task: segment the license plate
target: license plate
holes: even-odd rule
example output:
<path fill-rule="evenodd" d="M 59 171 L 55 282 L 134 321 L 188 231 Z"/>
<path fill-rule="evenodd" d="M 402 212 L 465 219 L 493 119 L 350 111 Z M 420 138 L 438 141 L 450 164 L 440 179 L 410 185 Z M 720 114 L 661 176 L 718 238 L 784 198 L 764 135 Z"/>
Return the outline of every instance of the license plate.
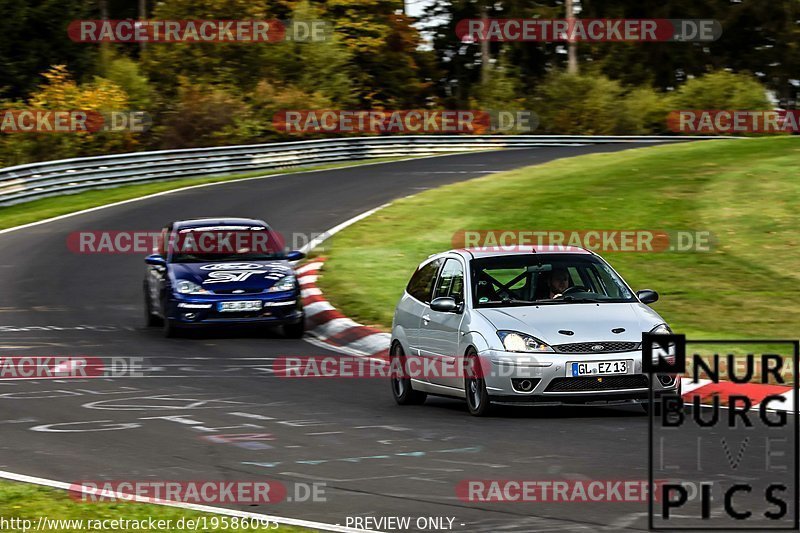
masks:
<path fill-rule="evenodd" d="M 231 312 L 254 311 L 262 310 L 262 302 L 260 301 L 241 301 L 223 302 L 219 302 L 217 306 L 218 311 L 223 312 Z"/>
<path fill-rule="evenodd" d="M 628 373 L 629 365 L 629 361 L 623 360 L 618 361 L 584 362 L 577 362 L 571 363 L 571 376 L 576 377 L 590 375 L 607 375 L 624 374 Z"/>

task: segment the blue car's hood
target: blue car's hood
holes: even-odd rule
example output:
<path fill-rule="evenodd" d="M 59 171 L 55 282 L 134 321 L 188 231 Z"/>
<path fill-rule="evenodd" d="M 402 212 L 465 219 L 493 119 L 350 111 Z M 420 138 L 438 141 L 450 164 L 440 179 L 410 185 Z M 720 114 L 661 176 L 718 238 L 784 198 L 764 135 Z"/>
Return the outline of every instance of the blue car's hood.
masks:
<path fill-rule="evenodd" d="M 171 263 L 169 267 L 175 280 L 188 280 L 199 284 L 208 290 L 225 292 L 242 289 L 248 290 L 265 289 L 271 287 L 274 283 L 287 275 L 293 274 L 293 270 L 289 262 L 283 260 L 269 261 L 259 260 L 257 261 L 225 262 L 191 263 Z"/>

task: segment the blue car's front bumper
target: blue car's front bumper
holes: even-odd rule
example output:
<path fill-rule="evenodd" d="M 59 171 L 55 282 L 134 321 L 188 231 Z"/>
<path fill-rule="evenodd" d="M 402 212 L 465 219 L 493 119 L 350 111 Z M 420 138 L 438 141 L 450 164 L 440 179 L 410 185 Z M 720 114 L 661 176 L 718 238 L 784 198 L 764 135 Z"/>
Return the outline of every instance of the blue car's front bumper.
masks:
<path fill-rule="evenodd" d="M 299 292 L 289 291 L 286 292 L 232 295 L 206 295 L 200 296 L 173 294 L 166 303 L 165 313 L 168 318 L 175 321 L 182 326 L 191 326 L 260 323 L 277 325 L 294 324 L 303 319 L 303 310 Z M 261 309 L 249 311 L 221 311 L 218 306 L 223 302 L 236 302 L 238 301 L 261 301 Z"/>

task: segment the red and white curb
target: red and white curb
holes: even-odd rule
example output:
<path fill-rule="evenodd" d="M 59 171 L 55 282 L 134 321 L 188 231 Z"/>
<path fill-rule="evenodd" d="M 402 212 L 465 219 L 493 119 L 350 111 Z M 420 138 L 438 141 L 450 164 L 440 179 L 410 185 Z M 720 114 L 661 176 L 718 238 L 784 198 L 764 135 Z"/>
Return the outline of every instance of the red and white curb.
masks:
<path fill-rule="evenodd" d="M 757 407 L 768 396 L 777 395 L 785 399 L 781 402 L 772 400 L 768 405 L 770 410 L 794 412 L 794 392 L 791 386 L 753 383 L 738 384 L 727 381 L 721 381 L 716 383 L 706 379 L 701 379 L 696 383 L 689 378 L 683 377 L 682 382 L 682 393 L 685 400 L 692 401 L 695 396 L 699 396 L 701 405 L 709 405 L 716 394 L 725 399 L 730 395 L 739 395 L 748 397 L 752 403 L 753 407 Z"/>
<path fill-rule="evenodd" d="M 345 316 L 326 300 L 316 285 L 318 274 L 324 262 L 324 258 L 299 267 L 296 271 L 306 318 L 306 328 L 310 338 L 306 339 L 316 345 L 351 355 L 377 358 L 388 360 L 391 335 L 373 328 L 359 324 Z"/>
<path fill-rule="evenodd" d="M 388 354 L 391 338 L 390 334 L 357 323 L 344 315 L 328 302 L 316 284 L 325 259 L 320 258 L 297 269 L 298 282 L 301 288 L 301 296 L 306 315 L 306 325 L 309 336 L 305 339 L 318 346 L 348 354 L 388 360 Z M 744 395 L 750 399 L 755 407 L 769 395 L 779 395 L 786 400 L 782 402 L 772 401 L 769 405 L 770 410 L 788 411 L 793 412 L 794 402 L 794 393 L 791 387 L 780 385 L 756 384 L 737 384 L 726 381 L 715 383 L 710 380 L 699 380 L 696 384 L 689 378 L 683 377 L 682 382 L 682 392 L 685 399 L 692 401 L 695 396 L 699 396 L 701 404 L 708 405 L 716 394 L 726 398 L 730 394 Z"/>

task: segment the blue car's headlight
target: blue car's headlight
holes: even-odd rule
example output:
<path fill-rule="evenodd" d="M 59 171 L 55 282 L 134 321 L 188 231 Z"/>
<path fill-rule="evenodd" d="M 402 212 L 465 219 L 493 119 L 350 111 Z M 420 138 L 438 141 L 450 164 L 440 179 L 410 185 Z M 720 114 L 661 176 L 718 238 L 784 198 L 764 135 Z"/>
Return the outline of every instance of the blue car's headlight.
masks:
<path fill-rule="evenodd" d="M 295 288 L 296 281 L 294 275 L 287 275 L 281 279 L 268 289 L 268 292 L 273 292 L 286 291 L 291 290 Z"/>
<path fill-rule="evenodd" d="M 198 284 L 188 280 L 178 280 L 175 285 L 175 290 L 180 294 L 210 294 L 210 292 L 204 289 Z"/>
<path fill-rule="evenodd" d="M 552 347 L 540 340 L 532 336 L 523 333 L 512 331 L 504 331 L 502 330 L 497 333 L 503 344 L 505 350 L 512 352 L 531 352 L 535 353 L 554 352 Z"/>

